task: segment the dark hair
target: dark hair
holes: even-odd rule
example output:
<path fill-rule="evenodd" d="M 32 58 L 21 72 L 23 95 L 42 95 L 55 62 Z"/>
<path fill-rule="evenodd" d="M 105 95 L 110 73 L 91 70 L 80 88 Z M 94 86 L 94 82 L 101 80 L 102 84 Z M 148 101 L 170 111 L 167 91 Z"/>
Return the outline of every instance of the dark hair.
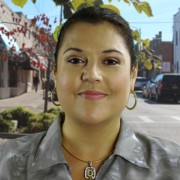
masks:
<path fill-rule="evenodd" d="M 57 69 L 57 62 L 59 50 L 63 42 L 64 38 L 64 36 L 68 28 L 72 25 L 79 22 L 85 22 L 95 24 L 103 22 L 107 22 L 113 25 L 119 34 L 120 33 L 123 37 L 127 46 L 127 48 L 130 54 L 131 60 L 131 70 L 133 70 L 136 64 L 136 61 L 134 53 L 134 46 L 133 39 L 132 35 L 131 30 L 127 22 L 122 17 L 112 10 L 104 8 L 96 7 L 89 7 L 80 10 L 75 13 L 66 21 L 61 29 L 58 39 L 58 42 L 56 47 L 55 56 L 55 72 Z"/>

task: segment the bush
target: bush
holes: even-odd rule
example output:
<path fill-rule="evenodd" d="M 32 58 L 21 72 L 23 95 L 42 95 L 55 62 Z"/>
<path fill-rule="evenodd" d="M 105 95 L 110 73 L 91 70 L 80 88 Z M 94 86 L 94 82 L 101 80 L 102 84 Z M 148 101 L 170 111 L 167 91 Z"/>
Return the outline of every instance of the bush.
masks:
<path fill-rule="evenodd" d="M 30 117 L 35 116 L 35 113 L 34 113 L 26 108 L 24 107 L 19 106 L 8 110 L 6 110 L 2 112 L 1 113 L 2 117 L 3 115 L 3 119 L 10 120 L 17 120 L 18 122 L 18 128 L 20 128 L 26 126 Z"/>
<path fill-rule="evenodd" d="M 56 114 L 48 113 L 42 113 L 35 116 L 31 117 L 30 117 L 28 122 L 27 127 L 21 129 L 21 132 L 24 133 L 35 133 L 45 131 L 47 130 L 55 118 L 56 116 Z"/>
<path fill-rule="evenodd" d="M 62 110 L 60 108 L 51 108 L 46 112 L 51 113 L 56 115 L 59 114 Z"/>
<path fill-rule="evenodd" d="M 12 121 L 3 119 L 3 117 L 4 116 L 0 115 L 0 132 L 13 132 L 14 130 L 14 125 Z"/>
<path fill-rule="evenodd" d="M 5 132 L 13 132 L 13 122 L 9 121 L 12 120 L 17 120 L 18 122 L 18 129 L 20 132 L 21 133 L 35 133 L 45 131 L 47 130 L 57 115 L 61 110 L 62 109 L 56 108 L 52 108 L 48 110 L 49 111 L 45 113 L 41 113 L 37 114 L 29 110 L 24 107 L 19 107 L 21 106 L 14 108 L 6 110 L 0 113 L 0 131 Z"/>

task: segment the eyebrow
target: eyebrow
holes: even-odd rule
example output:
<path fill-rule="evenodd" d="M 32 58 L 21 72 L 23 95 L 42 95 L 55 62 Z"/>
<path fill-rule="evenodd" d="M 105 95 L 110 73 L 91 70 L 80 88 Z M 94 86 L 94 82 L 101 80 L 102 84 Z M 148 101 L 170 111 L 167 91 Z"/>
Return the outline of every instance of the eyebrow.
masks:
<path fill-rule="evenodd" d="M 122 55 L 124 55 L 121 51 L 114 49 L 110 49 L 102 51 L 102 53 L 111 53 L 115 52 L 118 53 Z"/>
<path fill-rule="evenodd" d="M 110 49 L 102 51 L 102 53 L 111 53 L 115 52 L 120 54 L 123 55 L 124 55 L 121 51 L 114 49 Z M 67 52 L 72 50 L 73 51 L 82 52 L 82 50 L 78 48 L 71 47 L 67 49 L 66 49 L 63 54 L 65 54 Z"/>
<path fill-rule="evenodd" d="M 66 49 L 63 54 L 64 54 L 69 51 L 74 50 L 72 51 L 82 52 L 82 50 L 78 48 L 71 47 L 67 49 Z"/>

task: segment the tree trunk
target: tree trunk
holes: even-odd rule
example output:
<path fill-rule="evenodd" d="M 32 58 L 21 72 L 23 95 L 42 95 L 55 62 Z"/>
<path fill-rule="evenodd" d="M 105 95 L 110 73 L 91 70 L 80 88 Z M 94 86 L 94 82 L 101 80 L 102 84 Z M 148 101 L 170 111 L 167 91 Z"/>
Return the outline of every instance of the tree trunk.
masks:
<path fill-rule="evenodd" d="M 50 76 L 51 62 L 50 58 L 48 58 L 48 62 L 47 73 L 47 79 L 45 85 L 45 95 L 44 108 L 44 112 L 47 112 L 48 108 L 48 103 L 49 99 L 48 94 L 49 90 Z"/>

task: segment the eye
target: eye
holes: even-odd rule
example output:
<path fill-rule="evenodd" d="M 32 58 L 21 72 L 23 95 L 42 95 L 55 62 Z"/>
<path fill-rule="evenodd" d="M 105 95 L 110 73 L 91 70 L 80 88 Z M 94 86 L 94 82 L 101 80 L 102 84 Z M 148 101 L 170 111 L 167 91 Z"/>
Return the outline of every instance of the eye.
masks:
<path fill-rule="evenodd" d="M 69 61 L 66 62 L 73 64 L 85 64 L 86 63 L 85 60 L 80 59 L 82 58 L 75 57 L 73 57 L 67 60 Z"/>
<path fill-rule="evenodd" d="M 109 65 L 115 65 L 120 64 L 119 60 L 111 58 L 107 58 L 109 59 L 104 60 L 104 64 Z"/>

